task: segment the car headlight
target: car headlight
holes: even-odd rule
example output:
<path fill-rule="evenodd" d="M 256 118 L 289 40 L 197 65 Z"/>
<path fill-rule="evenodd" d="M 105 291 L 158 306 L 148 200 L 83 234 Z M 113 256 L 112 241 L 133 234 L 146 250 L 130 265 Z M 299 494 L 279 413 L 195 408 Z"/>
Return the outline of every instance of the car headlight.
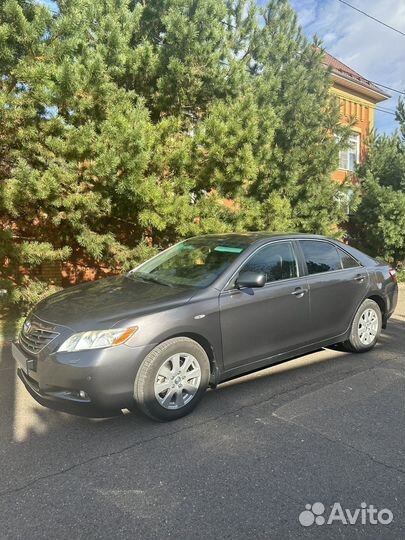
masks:
<path fill-rule="evenodd" d="M 74 334 L 65 341 L 58 349 L 59 352 L 70 352 L 82 350 L 109 347 L 121 344 L 128 340 L 138 329 L 138 327 L 134 326 L 127 328 L 116 328 L 104 330 L 88 331 Z"/>

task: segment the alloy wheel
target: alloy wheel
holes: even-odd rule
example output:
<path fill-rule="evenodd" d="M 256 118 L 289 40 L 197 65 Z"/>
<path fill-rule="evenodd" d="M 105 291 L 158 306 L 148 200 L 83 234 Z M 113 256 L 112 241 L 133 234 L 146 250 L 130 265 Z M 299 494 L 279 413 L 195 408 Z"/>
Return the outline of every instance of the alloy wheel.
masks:
<path fill-rule="evenodd" d="M 371 308 L 367 308 L 361 315 L 358 324 L 358 336 L 362 344 L 369 345 L 373 342 L 377 335 L 378 331 L 378 316 L 375 310 Z"/>
<path fill-rule="evenodd" d="M 171 356 L 162 364 L 157 373 L 154 384 L 154 390 L 155 396 L 160 405 L 165 408 L 171 410 L 176 410 L 181 408 L 188 404 L 194 397 L 200 387 L 201 377 L 201 368 L 196 358 L 192 355 L 188 353 L 178 353 Z"/>

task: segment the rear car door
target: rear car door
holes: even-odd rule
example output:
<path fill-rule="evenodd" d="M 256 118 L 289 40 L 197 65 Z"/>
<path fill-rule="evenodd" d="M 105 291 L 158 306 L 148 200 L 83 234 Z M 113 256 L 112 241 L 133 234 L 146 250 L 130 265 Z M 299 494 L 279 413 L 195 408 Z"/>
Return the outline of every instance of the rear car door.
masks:
<path fill-rule="evenodd" d="M 357 308 L 367 294 L 369 277 L 366 269 L 356 259 L 332 242 L 324 240 L 301 239 L 299 243 L 307 269 L 310 298 L 311 328 L 311 341 L 315 342 L 341 335 L 348 329 Z"/>
<path fill-rule="evenodd" d="M 224 366 L 226 371 L 249 365 L 274 355 L 295 349 L 306 341 L 309 328 L 309 299 L 307 281 L 300 273 L 298 261 L 294 243 L 290 241 L 274 241 L 260 248 L 243 264 L 238 273 L 246 271 L 262 272 L 266 274 L 266 284 L 261 288 L 235 288 L 236 274 L 228 287 L 220 294 L 220 313 Z"/>

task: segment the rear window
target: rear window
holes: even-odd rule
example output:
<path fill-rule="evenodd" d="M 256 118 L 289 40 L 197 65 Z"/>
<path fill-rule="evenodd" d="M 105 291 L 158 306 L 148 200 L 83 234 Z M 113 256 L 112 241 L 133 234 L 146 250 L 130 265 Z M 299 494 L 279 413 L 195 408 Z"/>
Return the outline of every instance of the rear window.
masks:
<path fill-rule="evenodd" d="M 299 241 L 304 253 L 304 257 L 306 262 L 309 274 L 317 274 L 342 269 L 340 257 L 336 247 L 332 244 L 328 242 L 305 240 Z"/>

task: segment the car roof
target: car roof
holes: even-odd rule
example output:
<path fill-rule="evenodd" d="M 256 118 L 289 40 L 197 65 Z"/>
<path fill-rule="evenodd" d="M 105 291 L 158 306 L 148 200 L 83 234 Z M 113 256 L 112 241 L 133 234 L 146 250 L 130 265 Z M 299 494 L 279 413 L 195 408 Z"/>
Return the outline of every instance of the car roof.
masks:
<path fill-rule="evenodd" d="M 234 243 L 244 244 L 246 247 L 251 244 L 264 242 L 268 240 L 287 239 L 328 239 L 327 237 L 319 235 L 304 233 L 280 233 L 260 232 L 256 231 L 254 232 L 226 233 L 220 234 L 210 234 L 197 236 L 192 239 L 201 239 L 208 238 L 220 241 L 230 241 Z"/>

